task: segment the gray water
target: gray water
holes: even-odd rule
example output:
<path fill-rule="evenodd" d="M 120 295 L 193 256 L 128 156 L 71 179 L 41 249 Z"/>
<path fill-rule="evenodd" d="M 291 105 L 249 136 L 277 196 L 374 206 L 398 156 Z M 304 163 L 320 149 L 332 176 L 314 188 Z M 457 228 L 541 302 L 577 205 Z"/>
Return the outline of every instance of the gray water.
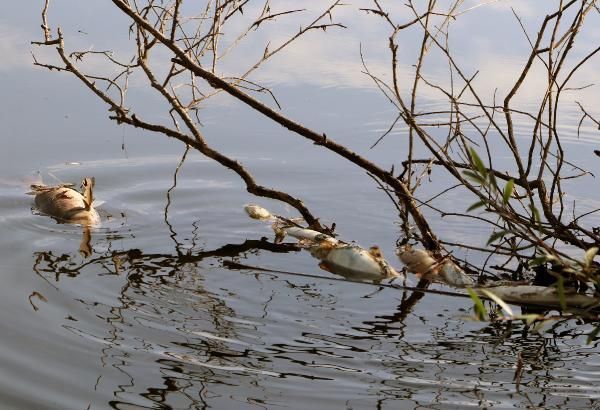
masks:
<path fill-rule="evenodd" d="M 589 408 L 596 405 L 600 368 L 599 342 L 585 343 L 590 327 L 571 320 L 549 324 L 542 333 L 527 331 L 521 323 L 505 324 L 473 321 L 470 299 L 433 294 L 422 295 L 372 283 L 361 283 L 323 271 L 309 254 L 285 245 L 273 245 L 273 231 L 243 214 L 243 205 L 255 201 L 282 215 L 295 216 L 295 212 L 282 204 L 250 196 L 237 176 L 191 151 L 176 175 L 184 148 L 173 140 L 110 123 L 105 108 L 70 77 L 31 67 L 28 41 L 39 38 L 38 5 L 14 4 L 0 18 L 0 48 L 6 56 L 0 67 L 2 142 L 0 173 L 0 409 L 197 408 L 482 408 Z M 204 130 L 210 143 L 244 163 L 263 185 L 281 188 L 302 198 L 327 225 L 335 221 L 340 237 L 368 246 L 378 244 L 394 265 L 401 266 L 392 254 L 400 232 L 395 206 L 370 178 L 351 165 L 274 125 L 236 103 L 225 99 L 203 111 Z M 393 111 L 379 93 L 347 65 L 337 77 L 340 61 L 311 67 L 322 72 L 319 80 L 266 73 L 290 115 L 324 131 L 380 163 L 391 165 L 401 157 L 400 128 L 372 151 L 368 148 L 393 120 Z M 41 178 L 48 183 L 75 182 L 88 175 L 95 176 L 103 223 L 87 239 L 81 226 L 62 224 L 33 211 L 26 184 Z M 430 221 L 438 236 L 481 245 L 490 229 L 438 216 Z M 565 130 L 571 152 L 593 170 L 598 133 L 589 126 L 578 140 L 574 126 Z M 110 13 L 109 5 L 57 6 L 56 15 L 94 31 L 97 13 Z M 459 32 L 467 33 L 500 13 L 494 6 L 460 25 Z M 596 180 L 589 178 L 577 190 L 584 207 L 597 208 L 599 197 L 588 188 Z M 507 45 L 494 48 L 499 64 L 518 60 Z M 525 361 L 519 390 L 514 381 L 518 354 Z M 458 194 L 447 197 L 463 210 L 473 201 Z M 492 51 L 484 45 L 472 52 L 484 63 Z M 565 112 L 565 124 L 579 121 L 574 108 Z M 502 23 L 510 22 L 510 10 L 501 9 Z M 89 243 L 93 252 L 86 258 L 79 249 Z M 581 97 L 593 102 L 592 92 Z M 592 32 L 586 41 L 598 41 Z"/>

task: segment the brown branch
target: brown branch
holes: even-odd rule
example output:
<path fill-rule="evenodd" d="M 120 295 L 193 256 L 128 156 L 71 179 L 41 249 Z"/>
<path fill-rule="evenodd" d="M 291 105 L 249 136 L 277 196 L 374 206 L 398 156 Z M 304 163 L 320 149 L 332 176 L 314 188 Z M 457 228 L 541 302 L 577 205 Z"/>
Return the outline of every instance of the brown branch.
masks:
<path fill-rule="evenodd" d="M 172 61 L 188 69 L 198 76 L 204 79 L 213 87 L 224 91 L 291 131 L 312 141 L 317 145 L 323 146 L 364 169 L 394 188 L 402 201 L 408 208 L 423 237 L 424 244 L 428 249 L 438 251 L 439 247 L 437 240 L 430 229 L 428 224 L 424 217 L 418 209 L 407 187 L 390 173 L 384 170 L 342 145 L 330 139 L 324 134 L 320 134 L 291 120 L 275 111 L 218 77 L 200 67 L 183 56 L 185 58 L 174 58 Z"/>
<path fill-rule="evenodd" d="M 274 19 L 277 17 L 285 15 L 290 14 L 306 11 L 306 9 L 296 9 L 294 10 L 290 10 L 282 12 L 271 14 L 268 15 L 260 18 L 254 22 L 251 26 L 251 28 L 257 27 L 256 28 L 257 30 L 261 23 L 268 20 Z"/>
<path fill-rule="evenodd" d="M 287 203 L 299 211 L 308 224 L 314 228 L 323 231 L 327 231 L 327 229 L 319 224 L 318 219 L 314 217 L 302 201 L 284 192 L 268 188 L 258 185 L 250 173 L 237 161 L 231 159 L 206 145 L 204 142 L 197 139 L 193 139 L 182 133 L 157 124 L 152 124 L 139 119 L 134 115 L 124 117 L 116 115 L 109 117 L 117 122 L 127 124 L 150 131 L 160 133 L 176 139 L 193 147 L 209 158 L 230 169 L 239 175 L 245 183 L 247 191 L 252 194 L 263 197 L 278 200 Z"/>
<path fill-rule="evenodd" d="M 533 189 L 537 188 L 539 184 L 539 180 L 534 180 L 524 181 L 519 178 L 509 175 L 500 171 L 495 170 L 491 168 L 486 168 L 486 172 L 493 174 L 497 178 L 506 181 L 513 179 L 515 184 L 524 188 L 528 186 Z M 432 159 L 413 159 L 411 163 L 416 164 L 420 163 L 424 164 L 445 165 L 445 163 L 451 163 L 453 167 L 461 169 L 470 170 L 472 169 L 472 165 L 458 162 L 456 161 L 446 161 L 442 162 L 438 160 Z M 408 160 L 402 161 L 402 165 L 406 167 L 408 164 Z"/>
<path fill-rule="evenodd" d="M 62 34 L 58 29 L 59 41 L 58 53 L 65 65 L 63 70 L 71 72 L 78 78 L 95 94 L 106 103 L 115 114 L 109 117 L 119 123 L 123 123 L 172 137 L 196 149 L 208 157 L 237 173 L 245 183 L 248 192 L 259 196 L 279 200 L 289 204 L 298 210 L 306 221 L 314 228 L 324 231 L 329 230 L 321 226 L 318 221 L 307 208 L 302 201 L 286 193 L 258 185 L 250 173 L 238 162 L 222 154 L 208 146 L 201 135 L 193 125 L 189 117 L 185 116 L 186 123 L 194 134 L 194 139 L 180 132 L 161 125 L 149 123 L 140 119 L 134 114 L 129 114 L 126 109 L 112 100 L 108 95 L 103 92 L 84 74 L 77 69 L 66 54 Z M 181 116 L 185 113 L 172 97 L 161 86 L 152 76 L 152 85 L 169 97 L 169 101 Z"/>
<path fill-rule="evenodd" d="M 371 162 L 345 147 L 327 138 L 325 134 L 320 134 L 293 121 L 268 107 L 212 73 L 204 69 L 196 62 L 191 60 L 187 54 L 167 38 L 149 22 L 134 11 L 124 2 L 120 0 L 113 0 L 114 4 L 133 20 L 141 28 L 145 30 L 173 52 L 175 56 L 171 61 L 188 69 L 196 76 L 203 78 L 214 88 L 222 90 L 293 132 L 302 136 L 334 152 L 376 176 L 394 189 L 402 202 L 406 206 L 421 234 L 424 245 L 427 249 L 438 252 L 440 249 L 439 244 L 424 216 L 419 210 L 407 187 L 390 173 L 380 168 Z M 334 2 L 334 6 L 340 2 Z"/>
<path fill-rule="evenodd" d="M 50 0 L 45 0 L 43 9 L 41 14 L 42 18 L 42 24 L 41 26 L 43 30 L 44 36 L 45 41 L 44 44 L 56 44 L 56 40 L 52 40 L 51 37 L 51 30 L 48 23 L 47 16 Z"/>

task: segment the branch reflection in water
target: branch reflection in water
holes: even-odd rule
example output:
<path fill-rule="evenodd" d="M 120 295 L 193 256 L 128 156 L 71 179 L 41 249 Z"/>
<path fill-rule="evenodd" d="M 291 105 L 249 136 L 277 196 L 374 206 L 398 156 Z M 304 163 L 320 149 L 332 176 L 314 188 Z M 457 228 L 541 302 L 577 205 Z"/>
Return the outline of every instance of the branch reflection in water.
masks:
<path fill-rule="evenodd" d="M 134 366 L 133 351 L 150 353 L 162 370 L 164 387 L 149 387 L 139 395 L 158 403 L 167 402 L 167 395 L 186 396 L 196 404 L 201 400 L 204 382 L 214 383 L 219 378 L 214 373 L 254 373 L 278 377 L 282 375 L 262 369 L 260 363 L 267 359 L 251 351 L 236 335 L 236 313 L 217 296 L 203 289 L 199 278 L 200 264 L 202 260 L 243 257 L 245 253 L 266 250 L 273 252 L 291 252 L 300 250 L 293 244 L 272 244 L 265 240 L 248 240 L 240 244 L 229 244 L 215 250 L 195 252 L 182 255 L 158 254 L 144 254 L 141 250 L 109 251 L 82 261 L 77 255 L 65 254 L 57 255 L 50 251 L 35 253 L 33 270 L 50 283 L 66 278 L 75 278 L 93 270 L 98 276 L 109 275 L 120 276 L 126 279 L 120 290 L 119 305 L 103 306 L 99 303 L 81 298 L 76 299 L 107 322 L 106 334 L 98 334 L 87 328 L 89 324 L 79 322 L 73 316 L 71 325 L 64 327 L 76 335 L 102 343 L 101 358 L 102 366 L 116 369 L 130 381 L 120 383 L 114 392 L 116 397 L 139 390 L 135 378 L 136 371 L 131 372 L 128 368 Z M 151 335 L 155 329 L 168 329 L 166 342 L 160 339 L 166 335 Z M 171 301 L 173 291 L 185 293 L 183 300 Z M 30 297 L 45 300 L 44 295 L 34 292 Z M 110 404 L 116 408 L 125 402 L 116 400 Z M 101 373 L 96 384 L 101 383 L 103 378 Z M 189 388 L 194 393 L 186 393 Z M 131 327 L 137 328 L 133 333 Z"/>
<path fill-rule="evenodd" d="M 36 252 L 34 270 L 67 294 L 70 286 L 63 280 L 76 279 L 80 282 L 91 275 L 119 278 L 120 290 L 117 303 L 109 304 L 97 301 L 92 293 L 73 296 L 79 303 L 104 323 L 100 328 L 73 315 L 65 329 L 100 346 L 101 369 L 95 389 L 111 389 L 115 398 L 110 404 L 117 409 L 127 404 L 150 405 L 145 400 L 156 403 L 181 403 L 184 408 L 217 404 L 236 388 L 249 404 L 258 395 L 263 406 L 282 404 L 269 394 L 280 383 L 264 379 L 287 379 L 325 382 L 353 374 L 381 403 L 404 401 L 424 405 L 436 397 L 441 401 L 494 403 L 494 395 L 514 391 L 515 358 L 520 354 L 524 361 L 522 383 L 535 405 L 556 404 L 558 397 L 540 395 L 541 390 L 555 388 L 558 382 L 549 373 L 568 366 L 569 352 L 549 338 L 529 331 L 524 324 L 495 322 L 483 328 L 475 322 L 469 332 L 462 313 L 447 305 L 448 297 L 431 293 L 425 296 L 429 306 L 436 305 L 444 320 L 422 315 L 424 307 L 416 303 L 425 291 L 411 293 L 380 284 L 348 281 L 342 278 L 251 269 L 235 262 L 259 252 L 287 253 L 300 251 L 295 245 L 271 243 L 263 239 L 228 245 L 205 251 L 190 251 L 186 254 L 146 253 L 138 249 L 120 251 L 108 250 L 82 261 L 77 255 Z M 390 309 L 372 315 L 365 311 L 346 321 L 342 320 L 349 303 L 348 287 L 360 288 L 358 302 L 378 303 L 382 299 L 388 300 Z M 237 283 L 245 283 L 244 277 L 255 277 L 260 290 L 227 289 L 228 279 L 207 276 L 210 272 L 221 275 L 229 271 Z M 299 323 L 287 323 L 281 299 L 289 297 L 288 305 L 312 316 Z M 263 312 L 245 312 L 246 303 L 226 298 L 232 293 L 253 298 Z M 223 294 L 208 290 L 208 283 L 223 280 Z M 564 337 L 569 326 L 557 323 L 555 333 Z M 328 305 L 337 319 L 316 317 L 328 315 Z M 290 330 L 282 327 L 291 326 L 297 332 L 270 334 Z M 252 275 L 241 275 L 227 268 L 242 270 Z M 324 323 L 336 323 L 333 328 L 319 327 Z M 336 292 L 326 284 L 336 282 Z M 569 404 L 569 398 L 561 398 L 561 404 Z"/>

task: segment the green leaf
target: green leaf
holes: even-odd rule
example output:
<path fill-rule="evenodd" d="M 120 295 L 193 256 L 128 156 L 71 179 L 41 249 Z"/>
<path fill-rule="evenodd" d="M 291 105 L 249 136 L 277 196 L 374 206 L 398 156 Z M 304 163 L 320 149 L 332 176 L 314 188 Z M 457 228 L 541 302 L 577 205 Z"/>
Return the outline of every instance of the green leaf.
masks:
<path fill-rule="evenodd" d="M 586 268 L 590 266 L 592 264 L 593 260 L 597 253 L 598 253 L 599 249 L 598 247 L 591 247 L 585 252 L 584 261 L 584 265 Z"/>
<path fill-rule="evenodd" d="M 478 320 L 487 320 L 488 316 L 487 311 L 482 301 L 477 294 L 472 288 L 468 288 L 466 289 L 474 303 L 474 308 L 476 316 Z"/>
<path fill-rule="evenodd" d="M 504 204 L 508 204 L 510 198 L 514 190 L 514 180 L 510 179 L 505 186 L 503 193 L 503 200 Z"/>
<path fill-rule="evenodd" d="M 501 231 L 493 233 L 490 236 L 487 241 L 486 246 L 487 246 L 494 242 L 500 238 L 504 237 L 507 233 L 511 233 L 510 231 L 506 230 L 501 230 Z"/>
<path fill-rule="evenodd" d="M 510 306 L 499 297 L 490 291 L 486 289 L 481 289 L 481 292 L 485 294 L 488 298 L 492 300 L 500 306 L 506 313 L 509 317 L 514 318 L 514 314 Z"/>
<path fill-rule="evenodd" d="M 540 230 L 541 228 L 541 219 L 539 211 L 536 206 L 530 206 L 530 208 L 534 217 L 534 219 Z"/>
<path fill-rule="evenodd" d="M 472 164 L 473 164 L 475 168 L 484 179 L 487 177 L 487 172 L 486 167 L 485 167 L 483 162 L 474 149 L 474 148 L 470 147 L 469 149 L 469 153 L 471 158 Z"/>
<path fill-rule="evenodd" d="M 480 201 L 476 202 L 469 207 L 466 211 L 467 212 L 469 212 L 479 208 L 485 206 L 487 202 L 482 200 L 483 201 Z"/>
<path fill-rule="evenodd" d="M 463 175 L 481 185 L 485 185 L 486 183 L 485 179 L 483 178 L 477 173 L 470 171 L 463 171 Z"/>

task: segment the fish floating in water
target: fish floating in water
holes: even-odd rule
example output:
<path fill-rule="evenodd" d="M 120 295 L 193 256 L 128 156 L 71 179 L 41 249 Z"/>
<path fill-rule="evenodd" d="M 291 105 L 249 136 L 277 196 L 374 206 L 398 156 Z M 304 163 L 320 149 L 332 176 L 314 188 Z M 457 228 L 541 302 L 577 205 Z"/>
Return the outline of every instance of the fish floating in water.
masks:
<path fill-rule="evenodd" d="M 82 192 L 75 190 L 72 184 L 63 184 L 56 186 L 36 185 L 38 184 L 31 185 L 32 191 L 27 194 L 35 195 L 34 201 L 37 208 L 40 212 L 56 219 L 61 222 L 82 224 L 88 226 L 94 226 L 100 224 L 100 217 L 94 206 L 93 190 L 95 182 L 94 178 L 87 177 L 82 180 L 81 186 Z"/>
<path fill-rule="evenodd" d="M 418 276 L 424 279 L 440 282 L 457 287 L 471 287 L 475 285 L 475 281 L 469 276 L 453 261 L 449 258 L 437 260 L 427 251 L 423 249 L 414 249 L 409 245 L 404 245 L 399 247 L 396 251 L 398 257 L 405 265 L 408 271 L 414 273 Z"/>
<path fill-rule="evenodd" d="M 250 217 L 257 220 L 271 222 L 277 238 L 281 241 L 286 235 L 296 238 L 302 246 L 310 252 L 312 256 L 320 260 L 322 269 L 348 277 L 359 279 L 368 279 L 377 280 L 404 276 L 398 272 L 386 261 L 378 247 L 373 247 L 368 250 L 355 244 L 343 242 L 331 236 L 299 225 L 299 219 L 289 219 L 274 215 L 264 208 L 253 204 L 245 205 L 245 210 Z"/>

